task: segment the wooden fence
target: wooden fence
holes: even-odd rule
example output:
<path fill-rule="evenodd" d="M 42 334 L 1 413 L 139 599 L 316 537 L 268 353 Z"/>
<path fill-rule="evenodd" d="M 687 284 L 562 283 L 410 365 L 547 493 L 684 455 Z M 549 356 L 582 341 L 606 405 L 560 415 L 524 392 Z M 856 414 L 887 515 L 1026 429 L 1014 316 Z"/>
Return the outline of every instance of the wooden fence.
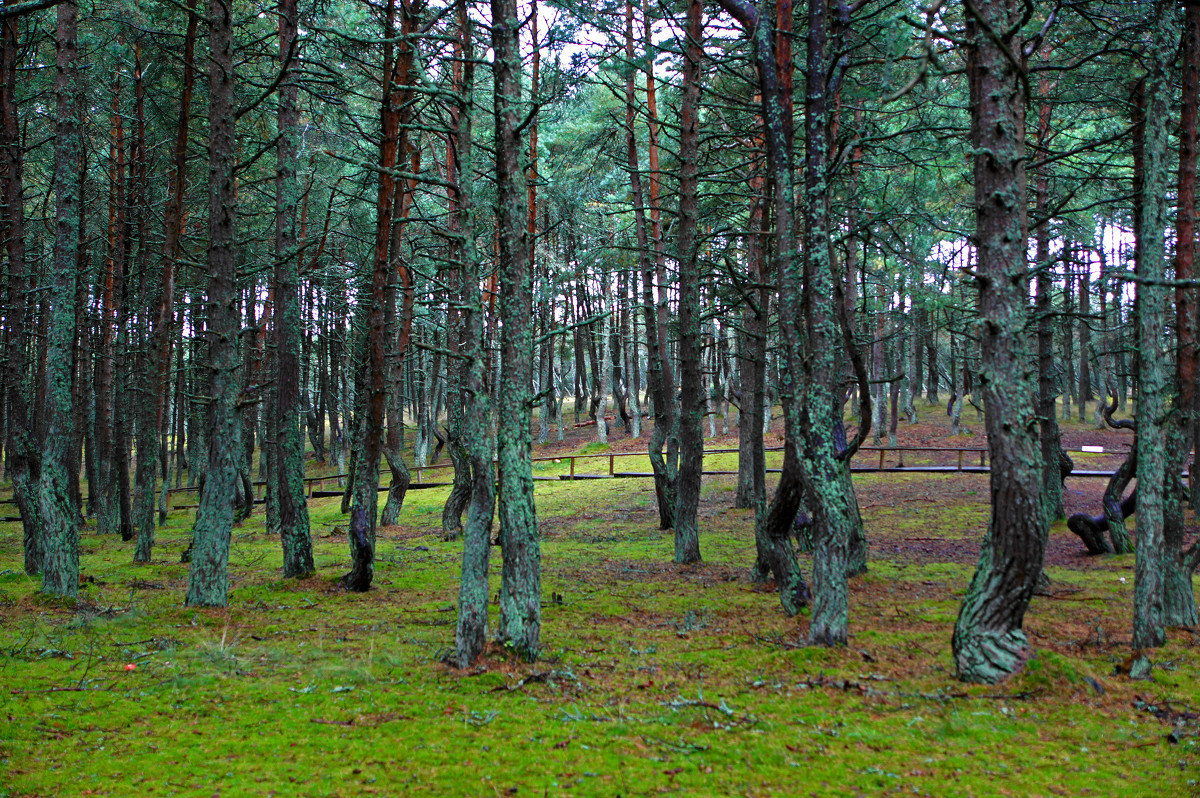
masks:
<path fill-rule="evenodd" d="M 922 473 L 937 474 L 960 473 L 986 474 L 990 472 L 987 447 L 862 446 L 851 464 L 851 473 Z M 649 457 L 645 451 L 563 455 L 533 458 L 534 463 L 567 463 L 566 473 L 542 475 L 534 474 L 534 481 L 567 481 L 634 478 L 653 478 L 652 471 L 617 470 L 617 460 L 639 458 L 645 460 Z M 426 481 L 426 475 L 432 476 L 453 469 L 449 462 L 409 468 L 412 479 L 409 490 L 446 487 L 452 484 L 444 478 Z M 346 473 L 304 478 L 308 499 L 342 496 L 343 488 L 327 489 L 327 482 L 337 484 L 346 478 Z M 1077 470 L 1069 476 L 1084 478 L 1110 478 L 1114 472 L 1110 470 Z M 255 504 L 265 502 L 261 488 L 265 488 L 265 481 L 254 481 Z M 702 470 L 703 476 L 728 476 L 737 474 L 737 470 Z M 170 495 L 198 491 L 198 486 L 183 486 L 167 490 Z M 937 462 L 905 463 L 906 454 L 912 461 L 918 453 L 929 454 L 927 459 Z M 739 454 L 738 449 L 705 450 L 705 455 Z M 193 503 L 172 505 L 168 499 L 168 510 L 195 509 L 198 505 Z M 1111 450 L 1103 454 L 1124 456 L 1128 450 Z M 600 461 L 601 469 L 597 471 L 587 467 L 593 461 Z M 773 453 L 782 452 L 784 447 L 767 447 L 764 451 Z M 0 504 L 14 504 L 13 498 L 0 499 Z M 19 521 L 20 517 L 3 517 L 0 521 Z M 780 473 L 780 468 L 766 468 L 767 473 Z M 380 486 L 380 493 L 389 489 L 385 486 Z"/>

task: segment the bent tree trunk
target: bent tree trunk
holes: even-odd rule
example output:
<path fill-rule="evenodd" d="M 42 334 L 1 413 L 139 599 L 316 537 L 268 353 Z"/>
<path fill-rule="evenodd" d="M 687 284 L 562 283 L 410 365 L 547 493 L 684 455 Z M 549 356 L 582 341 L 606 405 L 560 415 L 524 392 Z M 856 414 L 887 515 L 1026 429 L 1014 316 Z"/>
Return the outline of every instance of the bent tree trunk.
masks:
<path fill-rule="evenodd" d="M 805 192 L 803 280 L 781 280 L 781 298 L 803 286 L 800 305 L 805 331 L 790 338 L 794 351 L 789 363 L 801 366 L 802 406 L 793 408 L 792 425 L 796 439 L 803 440 L 802 470 L 813 504 L 814 541 L 813 612 L 808 641 L 815 645 L 845 645 L 848 632 L 848 592 L 847 575 L 851 539 L 859 519 L 854 492 L 846 490 L 845 469 L 837 439 L 842 428 L 839 388 L 841 379 L 843 333 L 837 303 L 830 303 L 828 297 L 837 297 L 841 276 L 836 274 L 829 244 L 830 236 L 828 166 L 829 127 L 827 101 L 830 58 L 828 50 L 829 26 L 828 8 L 824 0 L 810 0 L 805 107 Z"/>
<path fill-rule="evenodd" d="M 392 40 L 396 32 L 395 21 L 396 3 L 389 0 L 385 20 L 385 45 L 382 86 L 380 161 L 375 237 L 366 336 L 363 414 L 356 446 L 358 457 L 353 468 L 353 496 L 348 534 L 352 561 L 351 571 L 342 577 L 342 584 L 346 589 L 358 592 L 366 591 L 373 582 L 379 475 L 388 388 L 388 329 L 386 307 L 392 282 L 393 252 L 398 249 L 396 239 L 402 228 L 395 227 L 403 219 L 402 198 L 406 183 L 396 180 L 393 170 L 407 149 L 407 127 L 404 123 L 404 113 L 411 89 L 413 54 L 410 34 L 415 30 L 416 20 L 407 4 L 401 7 L 400 50 L 393 59 Z"/>
<path fill-rule="evenodd" d="M 1137 463 L 1136 437 L 1128 455 L 1109 480 L 1102 501 L 1102 514 L 1094 518 L 1084 513 L 1072 515 L 1068 522 L 1068 528 L 1082 539 L 1089 554 L 1115 553 L 1125 554 L 1133 551 L 1132 542 L 1125 525 L 1125 519 L 1134 513 L 1136 502 L 1136 492 L 1122 502 L 1123 492 L 1136 473 Z M 1113 422 L 1112 415 L 1118 405 L 1115 395 L 1110 405 L 1102 408 L 1102 414 L 1107 423 L 1115 429 L 1135 429 L 1137 425 L 1128 420 Z M 1106 531 L 1111 541 L 1111 545 L 1103 538 Z"/>
<path fill-rule="evenodd" d="M 779 485 L 768 509 L 757 514 L 763 517 L 756 522 L 756 548 L 763 565 L 773 574 L 783 610 L 789 617 L 797 614 L 809 602 L 811 595 L 800 568 L 792 541 L 793 529 L 803 502 L 803 484 L 800 473 L 799 457 L 792 445 L 786 447 Z"/>
<path fill-rule="evenodd" d="M 967 8 L 968 66 L 972 117 L 971 142 L 974 149 L 975 213 L 981 352 L 980 372 L 991 461 L 991 517 L 976 571 L 957 618 L 952 642 L 958 677 L 964 681 L 993 683 L 1019 670 L 1029 656 L 1028 643 L 1021 624 L 1041 571 L 1047 531 L 1041 493 L 1041 455 L 1034 401 L 1037 391 L 1025 329 L 1028 299 L 1028 279 L 1026 261 L 1024 97 L 1020 73 L 1007 54 L 1021 46 L 1014 33 L 1023 8 L 1016 0 L 995 0 Z M 1000 42 L 995 40 L 996 30 L 1005 32 Z"/>

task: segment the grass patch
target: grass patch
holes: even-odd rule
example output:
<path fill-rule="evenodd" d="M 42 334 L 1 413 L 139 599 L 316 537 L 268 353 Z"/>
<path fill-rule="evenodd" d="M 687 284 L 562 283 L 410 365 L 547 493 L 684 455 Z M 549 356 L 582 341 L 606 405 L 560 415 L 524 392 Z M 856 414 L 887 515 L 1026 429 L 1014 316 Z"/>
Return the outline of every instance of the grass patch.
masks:
<path fill-rule="evenodd" d="M 536 493 L 543 543 L 543 654 L 536 664 L 518 663 L 495 651 L 465 673 L 446 668 L 440 657 L 453 643 L 461 544 L 440 539 L 440 512 L 446 489 L 412 491 L 397 526 L 380 530 L 375 588 L 363 596 L 341 593 L 334 583 L 349 565 L 344 519 L 334 498 L 310 503 L 319 575 L 303 582 L 280 579 L 281 548 L 256 515 L 234 531 L 231 606 L 219 611 L 182 607 L 187 571 L 177 560 L 189 533 L 191 513 L 177 512 L 159 533 L 154 563 L 135 567 L 130 545 L 83 530 L 85 592 L 77 603 L 46 601 L 20 569 L 19 524 L 0 524 L 0 668 L 6 729 L 0 744 L 0 795 L 269 795 L 285 789 L 304 795 L 682 794 L 945 795 L 1197 795 L 1199 661 L 1195 634 L 1177 630 L 1155 656 L 1155 683 L 1134 683 L 1115 673 L 1129 653 L 1132 557 L 1065 560 L 1050 567 L 1051 591 L 1034 599 L 1025 625 L 1036 652 L 1022 673 L 998 687 L 966 686 L 954 680 L 949 635 L 987 523 L 987 476 L 878 474 L 855 478 L 871 544 L 871 571 L 851 582 L 851 642 L 839 650 L 803 648 L 808 617 L 784 618 L 774 593 L 747 578 L 754 551 L 752 512 L 730 508 L 729 477 L 706 479 L 701 510 L 701 566 L 673 566 L 671 533 L 659 530 L 649 480 L 538 481 Z M 565 473 L 566 460 L 544 464 L 539 475 Z M 1058 530 L 1051 543 L 1071 551 L 1071 535 Z M 493 595 L 498 590 L 499 552 L 493 558 Z"/>

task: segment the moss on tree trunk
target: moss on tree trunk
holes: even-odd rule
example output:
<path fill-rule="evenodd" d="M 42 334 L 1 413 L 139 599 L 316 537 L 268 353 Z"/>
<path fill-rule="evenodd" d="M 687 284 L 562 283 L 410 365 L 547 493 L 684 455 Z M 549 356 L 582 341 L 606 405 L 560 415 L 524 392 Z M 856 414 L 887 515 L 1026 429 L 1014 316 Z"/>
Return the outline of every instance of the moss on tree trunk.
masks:
<path fill-rule="evenodd" d="M 234 96 L 232 12 L 228 0 L 209 0 L 209 114 L 208 235 L 207 269 L 209 277 L 207 304 L 207 347 L 210 399 L 206 432 L 208 447 L 207 466 L 192 534 L 191 563 L 186 603 L 191 606 L 226 606 L 228 590 L 228 558 L 234 514 L 234 501 L 241 450 L 241 425 L 235 402 L 239 391 L 237 337 L 241 326 L 237 305 L 235 239 L 236 203 L 234 173 Z"/>
<path fill-rule="evenodd" d="M 1021 49 L 1014 24 L 1022 10 L 1017 0 L 994 0 L 967 9 L 968 63 L 974 155 L 976 276 L 981 350 L 979 381 L 984 401 L 990 460 L 991 515 L 977 568 L 959 612 L 952 641 L 958 678 L 967 681 L 993 683 L 1020 669 L 1030 654 L 1022 620 L 1041 572 L 1046 537 L 1039 430 L 1035 411 L 1036 373 L 1025 330 L 1028 300 L 1028 279 L 1026 258 L 1024 93 L 1018 66 L 1006 54 Z M 995 31 L 1005 32 L 998 42 Z"/>
<path fill-rule="evenodd" d="M 526 191 L 519 123 L 526 113 L 520 98 L 521 55 L 519 44 L 520 23 L 515 0 L 492 0 L 492 30 L 497 173 L 501 341 L 500 403 L 497 444 L 500 532 L 503 555 L 499 640 L 521 658 L 533 660 L 540 651 L 540 540 L 533 497 L 531 431 L 533 358 L 532 277 L 526 223 Z"/>

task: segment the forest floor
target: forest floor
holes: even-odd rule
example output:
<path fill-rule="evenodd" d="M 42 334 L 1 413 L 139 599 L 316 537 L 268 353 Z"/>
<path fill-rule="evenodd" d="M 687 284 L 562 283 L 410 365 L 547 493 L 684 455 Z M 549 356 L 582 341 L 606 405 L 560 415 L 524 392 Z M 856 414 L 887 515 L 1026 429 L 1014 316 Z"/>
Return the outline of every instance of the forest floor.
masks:
<path fill-rule="evenodd" d="M 398 525 L 380 530 L 375 586 L 367 594 L 346 594 L 335 583 L 349 565 L 344 520 L 335 497 L 310 502 L 318 575 L 302 582 L 279 578 L 280 546 L 255 515 L 233 531 L 230 608 L 204 611 L 183 606 L 188 567 L 178 562 L 189 532 L 192 511 L 175 511 L 158 535 L 153 564 L 133 566 L 131 544 L 83 529 L 81 600 L 71 605 L 45 598 L 21 568 L 20 524 L 0 522 L 0 796 L 157 795 L 690 795 L 1200 796 L 1200 630 L 1170 629 L 1168 644 L 1154 652 L 1153 681 L 1132 681 L 1121 673 L 1130 655 L 1133 555 L 1090 557 L 1061 521 L 1052 528 L 1046 564 L 1052 588 L 1034 599 L 1025 624 L 1036 653 L 1023 672 L 996 686 L 969 686 L 954 680 L 949 636 L 989 517 L 987 475 L 880 473 L 854 476 L 870 542 L 870 572 L 851 581 L 849 646 L 835 650 L 804 647 L 808 617 L 785 618 L 771 589 L 747 578 L 754 554 L 752 513 L 732 508 L 734 477 L 706 477 L 701 514 L 702 565 L 673 566 L 671 533 L 657 529 L 652 486 L 645 478 L 535 484 L 543 549 L 543 655 L 534 663 L 515 662 L 496 649 L 466 672 L 441 664 L 453 641 L 461 544 L 439 536 L 445 488 L 411 491 Z M 982 425 L 969 410 L 964 435 L 949 437 L 944 414 L 922 404 L 920 424 L 900 426 L 899 443 L 912 446 L 982 447 Z M 1063 434 L 1079 469 L 1113 467 L 1113 454 L 1079 454 L 1083 444 L 1127 450 L 1130 435 L 1070 421 Z M 1067 480 L 1066 511 L 1098 513 L 1103 478 Z M 537 449 L 538 456 L 597 450 L 593 428 L 569 427 L 568 441 Z M 618 434 L 611 451 L 639 451 L 645 444 Z M 732 455 L 706 458 L 707 468 L 731 468 Z M 539 462 L 539 475 L 562 473 L 566 463 Z M 493 591 L 499 586 L 499 550 L 493 558 Z M 736 446 L 735 438 L 719 438 L 709 448 Z"/>

